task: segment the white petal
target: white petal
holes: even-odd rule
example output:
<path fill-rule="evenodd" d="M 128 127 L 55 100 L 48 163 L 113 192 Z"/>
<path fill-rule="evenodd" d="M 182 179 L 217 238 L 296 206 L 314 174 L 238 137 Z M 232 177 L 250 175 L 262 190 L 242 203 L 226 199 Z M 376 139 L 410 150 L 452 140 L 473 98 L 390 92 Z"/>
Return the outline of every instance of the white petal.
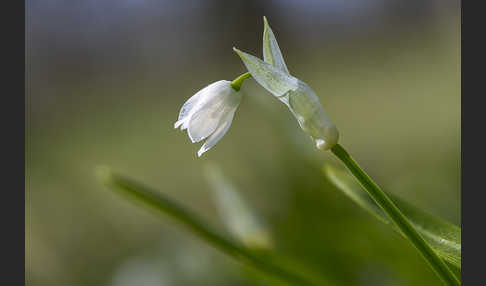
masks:
<path fill-rule="evenodd" d="M 174 128 L 176 129 L 183 124 L 186 120 L 185 118 L 180 120 L 179 119 L 176 123 L 175 121 Z"/>
<path fill-rule="evenodd" d="M 289 73 L 285 63 L 281 52 L 273 32 L 268 23 L 266 17 L 264 17 L 264 23 L 263 46 L 263 51 L 264 61 L 278 68 L 287 73 Z"/>
<path fill-rule="evenodd" d="M 193 121 L 189 121 L 188 134 L 192 142 L 195 143 L 200 141 L 206 138 L 212 134 L 216 129 L 219 123 L 220 116 L 214 117 L 208 116 L 208 114 L 203 111 L 194 114 L 195 117 Z"/>
<path fill-rule="evenodd" d="M 211 88 L 207 90 L 196 106 L 194 108 L 186 122 L 183 125 L 183 129 L 187 124 L 188 134 L 193 143 L 201 141 L 211 135 L 223 121 L 221 120 L 227 117 L 227 115 L 235 111 L 239 104 L 242 96 L 231 87 L 231 82 L 227 81 L 221 81 L 213 84 Z"/>
<path fill-rule="evenodd" d="M 201 97 L 201 96 L 204 92 L 206 88 L 203 89 L 199 91 L 185 102 L 180 111 L 178 118 L 178 122 L 182 120 L 188 116 L 193 108 L 197 103 Z M 179 126 L 176 126 L 177 122 L 176 123 L 174 128 L 176 128 Z"/>
<path fill-rule="evenodd" d="M 203 153 L 204 153 L 210 149 L 226 134 L 230 127 L 234 116 L 234 110 L 226 119 L 214 132 L 206 141 L 197 153 L 199 158 Z"/>
<path fill-rule="evenodd" d="M 180 126 L 181 131 L 185 130 L 186 128 L 187 130 L 188 124 L 190 117 L 191 114 L 190 114 L 183 119 L 179 120 L 174 124 L 174 128 L 178 128 Z"/>
<path fill-rule="evenodd" d="M 217 128 L 221 123 L 222 118 L 225 118 L 227 114 L 233 111 L 237 106 L 229 105 L 227 98 L 214 98 L 213 100 L 207 103 L 190 115 L 188 126 L 188 134 L 193 143 L 198 142 L 206 138 L 212 134 Z"/>
<path fill-rule="evenodd" d="M 187 129 L 189 121 L 190 116 L 189 119 L 187 116 L 183 123 L 181 127 L 181 131 L 185 130 L 186 129 Z"/>

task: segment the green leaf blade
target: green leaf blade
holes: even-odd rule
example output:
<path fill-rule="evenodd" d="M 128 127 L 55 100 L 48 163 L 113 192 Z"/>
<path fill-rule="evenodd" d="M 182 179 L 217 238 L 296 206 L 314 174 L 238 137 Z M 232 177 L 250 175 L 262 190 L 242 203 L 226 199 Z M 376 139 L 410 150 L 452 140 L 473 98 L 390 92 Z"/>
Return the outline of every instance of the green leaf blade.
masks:
<path fill-rule="evenodd" d="M 417 230 L 438 254 L 442 258 L 451 266 L 455 274 L 459 274 L 461 267 L 461 229 L 454 225 L 428 213 L 420 209 L 392 194 L 388 194 L 403 213 L 411 222 Z M 324 168 L 324 172 L 333 184 L 354 202 L 381 221 L 389 225 L 397 232 L 401 233 L 395 226 L 389 218 L 367 194 L 353 177 L 343 170 L 338 169 L 327 164 Z"/>
<path fill-rule="evenodd" d="M 264 259 L 240 244 L 228 239 L 212 229 L 210 226 L 204 223 L 194 214 L 179 204 L 170 199 L 161 193 L 142 184 L 132 179 L 113 172 L 108 168 L 99 166 L 96 170 L 96 174 L 101 181 L 108 187 L 117 193 L 132 200 L 133 202 L 170 216 L 212 246 L 241 262 L 247 264 L 259 272 L 264 273 L 278 279 L 286 285 L 329 285 L 329 283 L 323 283 L 321 279 L 298 273 L 282 264 L 267 258 Z"/>

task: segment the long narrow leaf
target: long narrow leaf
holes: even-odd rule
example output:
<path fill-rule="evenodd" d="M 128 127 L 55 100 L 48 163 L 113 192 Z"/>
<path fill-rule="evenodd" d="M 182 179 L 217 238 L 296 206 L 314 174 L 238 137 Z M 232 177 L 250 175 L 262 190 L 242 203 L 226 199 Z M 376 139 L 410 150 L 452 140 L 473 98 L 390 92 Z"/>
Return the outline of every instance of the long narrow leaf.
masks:
<path fill-rule="evenodd" d="M 461 229 L 456 226 L 426 212 L 391 194 L 388 194 L 396 205 L 398 206 L 403 213 L 412 223 L 424 238 L 432 247 L 448 264 L 456 274 L 460 274 L 461 264 Z M 326 165 L 323 170 L 327 176 L 336 187 L 357 204 L 383 222 L 392 226 L 395 231 L 400 232 L 388 217 L 368 195 L 351 175 L 343 170 L 339 169 L 330 165 Z"/>
<path fill-rule="evenodd" d="M 187 227 L 191 231 L 214 247 L 222 251 L 228 255 L 252 267 L 257 270 L 271 275 L 290 285 L 323 285 L 322 282 L 314 282 L 314 278 L 310 279 L 268 259 L 262 259 L 243 246 L 224 237 L 213 230 L 207 225 L 200 220 L 197 216 L 159 192 L 143 185 L 122 175 L 114 173 L 107 168 L 98 168 L 97 174 L 104 184 L 116 192 L 154 210 L 170 216 Z"/>

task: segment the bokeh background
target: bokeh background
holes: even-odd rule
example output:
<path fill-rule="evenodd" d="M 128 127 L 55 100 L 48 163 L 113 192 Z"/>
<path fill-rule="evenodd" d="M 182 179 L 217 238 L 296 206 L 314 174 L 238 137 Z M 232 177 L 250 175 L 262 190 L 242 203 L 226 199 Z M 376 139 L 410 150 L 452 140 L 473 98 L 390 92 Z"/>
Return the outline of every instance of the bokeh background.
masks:
<path fill-rule="evenodd" d="M 222 79 L 231 80 L 246 70 L 232 46 L 261 57 L 263 15 L 267 16 L 292 74 L 308 83 L 317 93 L 327 113 L 340 130 L 342 143 L 383 188 L 455 224 L 460 225 L 460 125 L 460 1 L 377 0 L 363 1 L 314 0 L 296 1 L 206 1 L 96 0 L 74 1 L 27 1 L 26 190 L 26 280 L 31 285 L 271 285 L 259 276 L 203 242 L 169 218 L 155 215 L 113 194 L 95 178 L 94 167 L 103 165 L 142 181 L 191 209 L 221 233 L 228 234 L 204 171 L 209 162 L 219 166 L 257 216 L 263 221 L 274 242 L 273 251 L 325 277 L 333 285 L 440 285 L 439 281 L 414 248 L 394 232 L 358 207 L 329 183 L 318 167 L 325 163 L 340 164 L 329 154 L 316 151 L 287 108 L 252 80 L 244 83 L 245 95 L 229 132 L 214 148 L 198 159 L 196 153 L 201 144 L 192 144 L 185 133 L 173 129 L 180 107 L 194 93 L 211 82 Z"/>

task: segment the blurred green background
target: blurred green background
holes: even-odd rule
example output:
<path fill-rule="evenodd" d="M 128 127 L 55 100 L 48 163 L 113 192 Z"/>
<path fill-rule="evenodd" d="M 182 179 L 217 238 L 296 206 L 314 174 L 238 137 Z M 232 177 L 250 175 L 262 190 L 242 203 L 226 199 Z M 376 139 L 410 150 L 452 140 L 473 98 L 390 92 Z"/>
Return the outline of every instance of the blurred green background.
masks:
<path fill-rule="evenodd" d="M 261 57 L 263 15 L 267 16 L 279 43 L 290 72 L 310 85 L 316 92 L 328 115 L 340 130 L 340 141 L 383 188 L 455 224 L 460 225 L 460 147 L 461 105 L 460 88 L 460 3 L 456 1 L 176 1 L 129 0 L 117 1 L 51 1 L 27 1 L 26 194 L 26 279 L 29 285 L 269 285 L 230 258 L 202 242 L 168 218 L 157 216 L 116 196 L 95 178 L 94 167 L 105 165 L 154 187 L 194 211 L 222 233 L 227 233 L 203 171 L 208 161 L 217 164 L 259 217 L 265 222 L 274 242 L 274 251 L 321 275 L 336 285 L 440 285 L 439 281 L 415 249 L 397 234 L 358 207 L 330 184 L 318 169 L 324 163 L 339 163 L 329 154 L 316 151 L 286 107 L 250 79 L 243 84 L 245 95 L 230 130 L 216 146 L 198 159 L 196 153 L 201 144 L 191 144 L 187 134 L 173 129 L 180 108 L 187 99 L 207 84 L 223 79 L 231 80 L 246 70 L 232 46 Z"/>

